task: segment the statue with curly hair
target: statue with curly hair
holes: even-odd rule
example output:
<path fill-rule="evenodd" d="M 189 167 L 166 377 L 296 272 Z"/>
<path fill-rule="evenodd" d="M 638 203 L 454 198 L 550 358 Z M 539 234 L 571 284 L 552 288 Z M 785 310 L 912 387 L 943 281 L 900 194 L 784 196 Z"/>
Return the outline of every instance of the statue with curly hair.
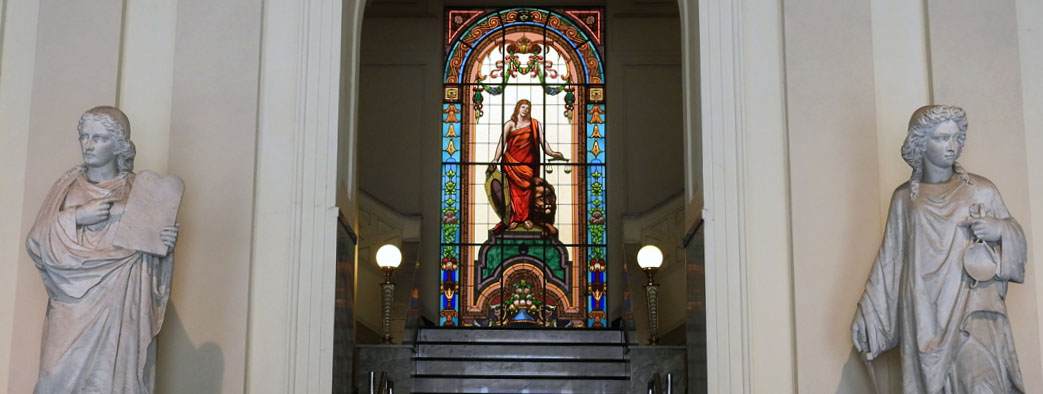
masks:
<path fill-rule="evenodd" d="M 964 147 L 968 122 L 963 108 L 945 105 L 929 105 L 914 111 L 902 150 L 903 159 L 912 167 L 911 179 L 897 188 L 893 194 L 882 242 L 855 315 L 851 330 L 853 345 L 870 361 L 885 351 L 899 346 L 901 354 L 903 393 L 1023 393 L 1024 389 L 1004 300 L 1009 282 L 1024 282 L 1027 247 L 1023 230 L 1007 209 L 995 185 L 986 178 L 966 172 L 956 161 Z"/>
<path fill-rule="evenodd" d="M 165 227 L 157 236 L 168 249 L 162 256 L 113 246 L 135 178 L 132 167 L 136 149 L 130 139 L 130 125 L 125 113 L 114 107 L 102 106 L 88 110 L 80 119 L 77 128 L 84 163 L 67 171 L 52 187 L 45 199 L 27 239 L 27 250 L 41 274 L 48 298 L 41 350 L 40 371 L 34 392 L 38 394 L 63 393 L 115 393 L 130 394 L 153 393 L 156 337 L 161 327 L 170 290 L 173 260 L 172 251 L 178 236 L 178 225 Z"/>

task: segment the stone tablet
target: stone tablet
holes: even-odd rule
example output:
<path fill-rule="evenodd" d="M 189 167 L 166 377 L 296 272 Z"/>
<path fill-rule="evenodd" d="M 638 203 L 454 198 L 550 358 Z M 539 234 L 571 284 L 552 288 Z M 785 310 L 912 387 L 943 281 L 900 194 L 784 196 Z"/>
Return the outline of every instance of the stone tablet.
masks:
<path fill-rule="evenodd" d="M 163 177 L 152 171 L 145 170 L 137 173 L 119 228 L 117 229 L 113 245 L 121 248 L 136 250 L 156 255 L 165 256 L 170 252 L 160 239 L 159 234 L 165 227 L 174 225 L 184 190 L 183 181 L 175 175 Z"/>

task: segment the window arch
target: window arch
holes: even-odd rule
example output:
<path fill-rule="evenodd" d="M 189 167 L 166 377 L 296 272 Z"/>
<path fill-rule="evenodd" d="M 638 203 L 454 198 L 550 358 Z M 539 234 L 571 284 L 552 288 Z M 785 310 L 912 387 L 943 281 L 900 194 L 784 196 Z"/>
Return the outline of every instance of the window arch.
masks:
<path fill-rule="evenodd" d="M 505 9 L 446 9 L 445 61 L 442 115 L 441 287 L 439 325 L 447 326 L 541 325 L 546 326 L 601 327 L 607 323 L 606 255 L 605 142 L 604 30 L 602 9 L 563 9 L 513 8 Z"/>

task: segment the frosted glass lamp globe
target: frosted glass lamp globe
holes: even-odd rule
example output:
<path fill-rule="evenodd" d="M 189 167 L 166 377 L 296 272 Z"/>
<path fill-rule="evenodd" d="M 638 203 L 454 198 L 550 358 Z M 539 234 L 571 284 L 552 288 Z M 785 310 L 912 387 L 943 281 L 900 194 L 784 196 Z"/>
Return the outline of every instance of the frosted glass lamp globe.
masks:
<path fill-rule="evenodd" d="M 376 258 L 378 266 L 383 269 L 389 268 L 393 269 L 398 267 L 400 265 L 402 258 L 402 254 L 398 247 L 391 244 L 387 244 L 380 247 L 377 251 Z"/>
<path fill-rule="evenodd" d="M 653 245 L 644 245 L 639 251 L 637 257 L 638 263 L 641 268 L 646 270 L 649 269 L 657 269 L 662 265 L 663 259 L 663 255 L 660 249 Z"/>

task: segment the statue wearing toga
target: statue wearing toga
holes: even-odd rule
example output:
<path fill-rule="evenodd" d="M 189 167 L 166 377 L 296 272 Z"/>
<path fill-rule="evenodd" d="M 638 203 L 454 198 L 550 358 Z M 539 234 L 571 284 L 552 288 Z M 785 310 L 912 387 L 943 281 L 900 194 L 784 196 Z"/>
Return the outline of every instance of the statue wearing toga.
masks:
<path fill-rule="evenodd" d="M 1023 385 L 1004 299 L 1010 282 L 1024 281 L 1027 247 L 1023 230 L 1007 209 L 995 185 L 986 178 L 966 172 L 956 161 L 964 145 L 968 123 L 964 110 L 954 106 L 933 105 L 920 108 L 912 116 L 901 155 L 913 169 L 912 178 L 897 188 L 893 194 L 882 242 L 857 309 L 851 331 L 855 348 L 870 360 L 897 346 L 901 353 L 903 393 L 1024 393 Z"/>
<path fill-rule="evenodd" d="M 41 349 L 40 372 L 34 392 L 38 394 L 67 393 L 153 393 L 156 337 L 161 327 L 170 290 L 173 261 L 172 251 L 178 236 L 177 225 L 165 227 L 158 236 L 168 248 L 164 256 L 115 247 L 113 243 L 134 182 L 133 163 L 135 148 L 130 139 L 130 124 L 125 114 L 115 107 L 96 107 L 83 114 L 77 127 L 84 163 L 69 170 L 54 184 L 44 200 L 27 240 L 27 250 L 40 272 L 49 297 Z"/>

